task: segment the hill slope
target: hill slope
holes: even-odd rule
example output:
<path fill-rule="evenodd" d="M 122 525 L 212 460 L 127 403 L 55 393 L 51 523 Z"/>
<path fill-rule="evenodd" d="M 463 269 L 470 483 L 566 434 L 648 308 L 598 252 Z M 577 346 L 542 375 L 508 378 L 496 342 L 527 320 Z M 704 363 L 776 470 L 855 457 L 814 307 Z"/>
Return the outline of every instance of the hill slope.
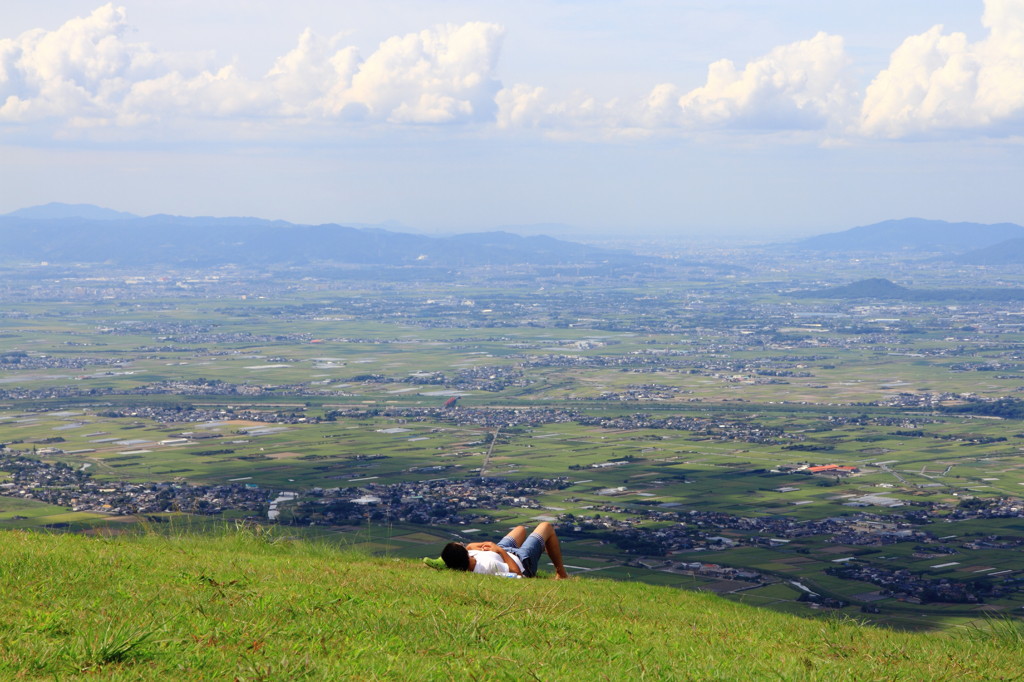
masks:
<path fill-rule="evenodd" d="M 848 285 L 839 286 L 823 289 L 794 292 L 792 295 L 796 297 L 813 298 L 817 297 L 850 299 L 869 298 L 892 299 L 906 299 L 913 293 L 908 289 L 883 278 L 872 278 L 854 282 Z"/>
<path fill-rule="evenodd" d="M 1017 301 L 1024 300 L 1024 288 L 931 289 L 909 289 L 882 278 L 872 278 L 851 283 L 851 284 L 820 289 L 793 291 L 790 295 L 797 298 L 845 299 L 849 300 L 864 299 L 919 301 Z"/>
<path fill-rule="evenodd" d="M 1015 224 L 1005 223 L 990 225 L 964 222 L 958 223 L 917 218 L 898 219 L 853 228 L 840 232 L 820 235 L 799 241 L 795 246 L 800 249 L 821 251 L 868 252 L 908 251 L 954 253 L 990 246 L 1009 239 L 1024 238 L 1024 227 Z"/>
<path fill-rule="evenodd" d="M 1024 238 L 1006 240 L 994 245 L 967 252 L 958 256 L 953 259 L 955 263 L 974 265 L 1007 265 L 1024 263 Z"/>
<path fill-rule="evenodd" d="M 12 532 L 0 532 L 0 663 L 0 676 L 59 679 L 465 679 L 644 679 L 998 679 L 1018 675 L 1021 630 L 1007 625 L 1001 634 L 970 633 L 905 634 L 830 621 L 803 619 L 733 604 L 711 596 L 637 584 L 595 580 L 515 580 L 431 570 L 415 563 L 346 554 L 329 547 L 293 542 L 273 542 L 245 531 L 218 537 L 145 537 L 105 539 Z"/>

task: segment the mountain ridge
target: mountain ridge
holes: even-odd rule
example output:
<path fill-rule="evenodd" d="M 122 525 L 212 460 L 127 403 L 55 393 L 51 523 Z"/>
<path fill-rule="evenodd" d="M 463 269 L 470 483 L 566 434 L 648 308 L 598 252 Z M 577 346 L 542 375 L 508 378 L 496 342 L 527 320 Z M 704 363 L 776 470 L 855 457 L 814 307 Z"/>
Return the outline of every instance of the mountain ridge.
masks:
<path fill-rule="evenodd" d="M 330 262 L 347 264 L 463 266 L 477 262 L 492 265 L 530 264 L 543 265 L 598 263 L 625 266 L 652 262 L 656 259 L 561 239 L 542 233 L 548 227 L 568 238 L 577 228 L 551 222 L 448 235 L 387 229 L 389 224 L 351 226 L 331 222 L 313 225 L 253 217 L 182 216 L 167 214 L 142 216 L 87 204 L 52 203 L 17 210 L 0 216 L 0 255 L 9 262 L 87 262 L 150 265 L 159 264 L 209 266 L 232 263 L 303 265 Z M 982 224 L 905 217 L 814 236 L 776 247 L 815 252 L 888 253 L 928 256 L 967 265 L 1024 264 L 1024 227 L 1013 223 Z"/>
<path fill-rule="evenodd" d="M 55 208 L 37 207 L 0 216 L 0 253 L 7 262 L 77 263 L 82 262 L 140 265 L 170 264 L 206 267 L 232 263 L 253 265 L 335 263 L 373 265 L 432 265 L 439 266 L 536 264 L 543 265 L 598 263 L 617 265 L 639 265 L 656 259 L 539 235 L 522 236 L 506 232 L 478 232 L 439 237 L 381 229 L 349 227 L 333 223 L 307 225 L 250 217 L 191 217 L 160 214 L 140 217 L 87 205 L 59 205 Z M 92 216 L 69 215 L 76 212 Z"/>
<path fill-rule="evenodd" d="M 986 224 L 969 222 L 952 222 L 919 218 L 904 218 L 855 227 L 843 231 L 823 234 L 801 240 L 792 245 L 799 249 L 818 251 L 875 252 L 909 251 L 934 252 L 950 254 L 969 251 L 998 244 L 1011 239 L 1024 238 L 1024 227 L 1013 223 Z"/>
<path fill-rule="evenodd" d="M 39 220 L 76 218 L 91 220 L 117 220 L 132 219 L 141 217 L 135 214 L 115 210 L 90 204 L 73 204 L 58 202 L 51 202 L 46 204 L 22 208 L 0 216 L 0 218 L 9 217 Z"/>

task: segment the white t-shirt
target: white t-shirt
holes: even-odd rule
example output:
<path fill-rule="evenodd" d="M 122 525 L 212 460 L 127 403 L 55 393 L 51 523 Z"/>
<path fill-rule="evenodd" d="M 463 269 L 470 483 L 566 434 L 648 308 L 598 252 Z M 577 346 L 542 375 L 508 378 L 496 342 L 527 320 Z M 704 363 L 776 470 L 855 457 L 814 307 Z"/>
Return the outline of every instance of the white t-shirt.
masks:
<path fill-rule="evenodd" d="M 475 566 L 472 572 L 483 574 L 494 575 L 502 573 L 509 572 L 509 568 L 501 555 L 496 552 L 481 550 L 469 550 L 469 556 L 476 560 Z M 524 570 L 521 562 L 518 557 L 510 553 L 509 555 L 518 567 L 520 571 Z"/>

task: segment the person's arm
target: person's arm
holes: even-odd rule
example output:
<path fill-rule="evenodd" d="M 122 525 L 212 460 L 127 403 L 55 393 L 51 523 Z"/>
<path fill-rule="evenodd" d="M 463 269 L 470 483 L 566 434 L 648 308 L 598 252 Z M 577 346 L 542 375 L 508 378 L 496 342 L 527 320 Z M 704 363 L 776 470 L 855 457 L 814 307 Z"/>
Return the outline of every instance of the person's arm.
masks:
<path fill-rule="evenodd" d="M 482 542 L 478 543 L 471 543 L 466 545 L 467 550 L 478 550 L 494 552 L 500 555 L 502 559 L 508 567 L 509 571 L 518 575 L 522 575 L 522 572 L 515 560 L 498 544 L 491 542 Z"/>

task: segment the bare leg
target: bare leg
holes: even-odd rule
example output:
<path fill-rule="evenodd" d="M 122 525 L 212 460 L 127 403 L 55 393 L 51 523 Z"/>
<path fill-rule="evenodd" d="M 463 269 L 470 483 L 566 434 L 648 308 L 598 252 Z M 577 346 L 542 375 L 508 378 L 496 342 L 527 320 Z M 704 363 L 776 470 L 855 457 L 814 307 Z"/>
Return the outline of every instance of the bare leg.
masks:
<path fill-rule="evenodd" d="M 512 538 L 516 547 L 521 547 L 528 536 L 527 529 L 523 526 L 520 525 L 511 530 L 506 536 Z"/>
<path fill-rule="evenodd" d="M 543 539 L 545 550 L 556 570 L 556 579 L 564 579 L 569 577 L 564 567 L 561 553 L 560 544 L 554 528 L 549 522 L 543 522 L 535 528 L 533 532 L 537 534 Z"/>

